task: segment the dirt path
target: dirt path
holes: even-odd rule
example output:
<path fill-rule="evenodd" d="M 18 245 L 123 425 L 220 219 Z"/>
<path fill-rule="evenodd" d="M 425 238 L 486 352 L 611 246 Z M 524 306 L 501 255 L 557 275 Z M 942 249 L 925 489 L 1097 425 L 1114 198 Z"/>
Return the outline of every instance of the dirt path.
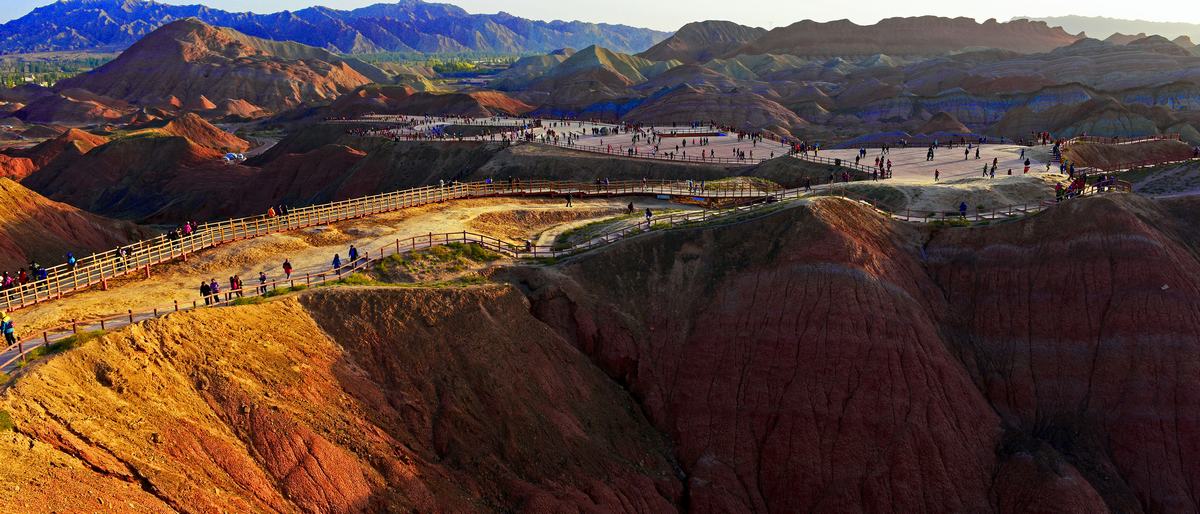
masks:
<path fill-rule="evenodd" d="M 224 292 L 228 287 L 228 278 L 234 274 L 240 275 L 246 288 L 253 288 L 258 282 L 259 271 L 265 272 L 271 280 L 283 279 L 282 261 L 289 258 L 295 269 L 293 276 L 303 282 L 304 274 L 330 270 L 334 253 L 346 261 L 348 247 L 353 243 L 364 256 L 396 241 L 426 234 L 465 231 L 487 234 L 517 243 L 563 223 L 585 223 L 623 213 L 628 203 L 633 200 L 636 209 L 679 209 L 679 205 L 648 198 L 577 199 L 569 210 L 560 199 L 489 198 L 465 200 L 421 207 L 318 227 L 267 236 L 225 245 L 190 256 L 188 262 L 178 262 L 154 269 L 152 278 L 128 277 L 110 283 L 109 291 L 91 290 L 72 295 L 69 299 L 42 304 L 21 310 L 16 316 L 21 336 L 77 319 L 81 320 L 105 315 L 171 308 L 175 300 L 186 306 L 199 299 L 198 286 L 202 280 L 216 279 Z"/>

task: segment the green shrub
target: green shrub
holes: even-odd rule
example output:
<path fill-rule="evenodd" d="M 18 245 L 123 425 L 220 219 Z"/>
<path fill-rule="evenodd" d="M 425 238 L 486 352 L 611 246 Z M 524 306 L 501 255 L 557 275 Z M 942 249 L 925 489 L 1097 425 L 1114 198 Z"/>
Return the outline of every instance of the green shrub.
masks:
<path fill-rule="evenodd" d="M 365 274 L 356 272 L 336 280 L 333 284 L 338 285 L 361 286 L 373 286 L 380 285 L 382 284 Z"/>
<path fill-rule="evenodd" d="M 11 431 L 15 431 L 15 423 L 11 416 L 8 412 L 4 410 L 0 410 L 0 432 Z"/>
<path fill-rule="evenodd" d="M 45 356 L 59 354 L 71 349 L 75 348 L 87 342 L 102 336 L 105 332 L 101 330 L 82 332 L 51 343 L 47 345 L 43 345 L 36 348 L 27 353 L 25 360 L 20 366 L 24 366 L 28 363 Z"/>

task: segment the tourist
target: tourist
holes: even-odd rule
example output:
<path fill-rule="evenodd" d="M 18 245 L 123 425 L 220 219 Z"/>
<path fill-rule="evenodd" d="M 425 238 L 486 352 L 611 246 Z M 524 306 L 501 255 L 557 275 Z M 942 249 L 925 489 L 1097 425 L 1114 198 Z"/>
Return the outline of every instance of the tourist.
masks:
<path fill-rule="evenodd" d="M 341 272 L 342 262 L 340 258 L 340 254 L 335 254 L 335 255 L 332 261 L 332 267 L 335 272 L 340 276 Z"/>
<path fill-rule="evenodd" d="M 267 280 L 267 276 L 264 271 L 260 271 L 259 277 L 260 283 L 259 293 L 265 295 L 268 291 L 267 284 L 266 286 Z"/>
<path fill-rule="evenodd" d="M 651 210 L 648 206 L 645 211 L 645 216 L 648 227 L 649 227 L 651 220 L 653 215 Z"/>
<path fill-rule="evenodd" d="M 285 258 L 282 268 L 285 274 L 285 279 L 290 279 L 293 269 L 293 267 L 289 260 Z"/>
<path fill-rule="evenodd" d="M 352 244 L 351 244 L 348 251 L 349 261 L 350 265 L 353 266 L 357 264 L 359 253 L 356 247 Z"/>
<path fill-rule="evenodd" d="M 220 286 L 216 279 L 212 278 L 209 285 L 210 289 L 210 293 L 212 296 L 212 302 L 214 305 L 221 303 L 220 292 Z"/>
<path fill-rule="evenodd" d="M 17 343 L 15 332 L 15 327 L 14 322 L 7 311 L 5 311 L 2 320 L 0 320 L 0 331 L 3 331 L 5 339 L 10 346 Z"/>
<path fill-rule="evenodd" d="M 572 207 L 572 194 L 567 192 L 566 197 L 566 207 L 569 207 L 568 208 Z"/>
<path fill-rule="evenodd" d="M 965 219 L 966 218 L 966 214 L 968 207 L 964 200 L 963 202 L 960 203 L 959 208 L 959 212 L 961 217 Z"/>
<path fill-rule="evenodd" d="M 238 299 L 243 297 L 243 282 L 240 275 L 236 274 L 232 277 L 233 283 L 234 281 L 233 292 L 237 294 Z"/>
<path fill-rule="evenodd" d="M 935 182 L 939 181 L 940 177 L 940 170 L 936 169 L 935 168 L 934 177 Z"/>

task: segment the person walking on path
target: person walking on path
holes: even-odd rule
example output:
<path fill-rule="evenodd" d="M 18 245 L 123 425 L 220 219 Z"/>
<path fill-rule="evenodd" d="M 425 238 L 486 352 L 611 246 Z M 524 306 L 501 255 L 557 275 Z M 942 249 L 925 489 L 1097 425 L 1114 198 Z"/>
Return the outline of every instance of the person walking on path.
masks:
<path fill-rule="evenodd" d="M 259 292 L 264 295 L 268 292 L 267 283 L 267 276 L 264 271 L 260 271 L 259 277 L 260 283 Z"/>
<path fill-rule="evenodd" d="M 966 214 L 968 207 L 964 200 L 963 202 L 960 203 L 959 208 L 960 217 L 964 218 L 965 220 L 966 216 Z"/>
<path fill-rule="evenodd" d="M 221 303 L 221 299 L 220 294 L 221 292 L 219 284 L 214 277 L 210 281 L 210 292 L 213 298 L 213 305 Z"/>
<path fill-rule="evenodd" d="M 211 305 L 212 301 L 212 295 L 211 288 L 208 282 L 202 280 L 199 289 L 200 294 L 201 294 L 206 306 Z"/>
<path fill-rule="evenodd" d="M 292 274 L 293 267 L 289 260 L 285 258 L 282 268 L 285 274 L 285 278 L 289 280 Z"/>
<path fill-rule="evenodd" d="M 935 169 L 934 178 L 935 182 L 939 181 L 940 175 L 940 171 L 937 169 Z"/>
<path fill-rule="evenodd" d="M 357 265 L 358 261 L 359 253 L 356 247 L 352 244 L 351 244 L 348 251 L 349 262 L 351 266 Z"/>
<path fill-rule="evenodd" d="M 645 212 L 645 216 L 648 227 L 649 227 L 653 214 L 650 208 L 648 207 L 647 207 Z"/>
<path fill-rule="evenodd" d="M 335 255 L 332 261 L 332 266 L 336 274 L 340 276 L 341 272 L 342 263 L 340 258 L 340 254 L 335 254 Z"/>
<path fill-rule="evenodd" d="M 15 332 L 15 327 L 14 322 L 7 311 L 5 311 L 2 320 L 0 320 L 0 331 L 3 331 L 5 339 L 9 346 L 17 343 Z"/>
<path fill-rule="evenodd" d="M 566 193 L 566 207 L 570 208 L 571 206 L 572 208 L 572 194 L 568 193 L 567 195 Z"/>

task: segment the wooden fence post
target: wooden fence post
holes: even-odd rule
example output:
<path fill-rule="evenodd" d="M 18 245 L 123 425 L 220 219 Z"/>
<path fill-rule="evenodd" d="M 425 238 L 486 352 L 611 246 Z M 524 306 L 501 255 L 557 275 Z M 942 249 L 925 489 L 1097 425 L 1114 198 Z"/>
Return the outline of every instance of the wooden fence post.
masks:
<path fill-rule="evenodd" d="M 128 315 L 128 319 L 130 324 L 133 324 L 133 314 L 131 309 L 127 311 Z"/>

